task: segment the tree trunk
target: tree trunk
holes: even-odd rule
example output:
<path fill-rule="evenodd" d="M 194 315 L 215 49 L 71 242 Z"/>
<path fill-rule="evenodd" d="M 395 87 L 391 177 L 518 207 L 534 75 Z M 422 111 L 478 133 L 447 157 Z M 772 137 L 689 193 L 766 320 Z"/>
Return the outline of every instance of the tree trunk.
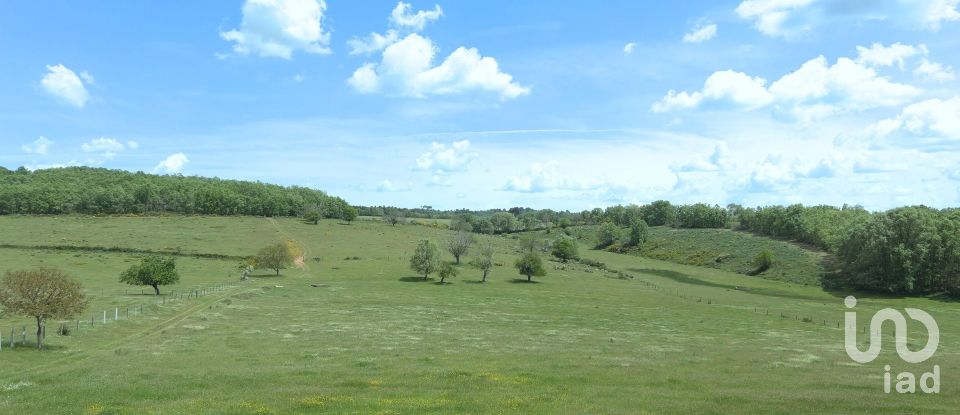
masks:
<path fill-rule="evenodd" d="M 429 275 L 429 273 L 425 273 L 424 276 L 424 280 L 427 280 Z"/>
<path fill-rule="evenodd" d="M 280 269 L 278 267 L 276 270 L 275 268 L 276 274 L 276 276 L 279 276 Z"/>
<path fill-rule="evenodd" d="M 460 255 L 455 255 L 455 261 L 458 266 L 460 263 Z"/>
<path fill-rule="evenodd" d="M 159 285 L 152 285 L 155 291 L 155 294 L 159 296 L 160 294 Z"/>
<path fill-rule="evenodd" d="M 527 280 L 528 282 L 532 282 L 532 275 L 527 275 L 528 279 Z"/>
<path fill-rule="evenodd" d="M 443 284 L 444 282 L 445 277 L 441 276 L 440 284 Z"/>
<path fill-rule="evenodd" d="M 36 319 L 37 323 L 37 346 L 38 350 L 42 349 L 43 343 L 43 317 L 37 315 Z"/>
<path fill-rule="evenodd" d="M 483 275 L 482 282 L 485 283 L 487 279 L 488 273 L 489 272 L 485 270 L 483 273 Z"/>

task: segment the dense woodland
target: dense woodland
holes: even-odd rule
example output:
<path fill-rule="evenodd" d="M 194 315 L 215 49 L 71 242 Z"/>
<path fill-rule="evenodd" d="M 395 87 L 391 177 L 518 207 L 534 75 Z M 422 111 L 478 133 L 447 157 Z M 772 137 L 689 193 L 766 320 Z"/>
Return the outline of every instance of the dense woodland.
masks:
<path fill-rule="evenodd" d="M 310 210 L 320 211 L 324 217 L 340 217 L 349 206 L 345 201 L 317 190 L 301 187 L 286 187 L 264 183 L 181 176 L 164 176 L 88 167 L 69 167 L 31 171 L 21 168 L 14 172 L 0 167 L 0 214 L 155 214 L 164 213 L 220 215 L 299 216 Z"/>
<path fill-rule="evenodd" d="M 858 206 L 775 206 L 748 208 L 733 204 L 725 207 L 704 204 L 674 205 L 667 201 L 657 201 L 644 205 L 620 205 L 577 212 L 532 209 L 519 207 L 503 210 L 470 211 L 466 210 L 440 211 L 428 206 L 411 209 L 387 207 L 352 207 L 343 200 L 314 189 L 210 178 L 156 175 L 85 167 L 71 167 L 32 171 L 22 168 L 15 171 L 0 168 L 0 214 L 194 214 L 272 216 L 302 216 L 315 222 L 318 217 L 352 219 L 356 214 L 389 218 L 393 224 L 405 217 L 451 219 L 450 229 L 487 234 L 498 234 L 584 225 L 604 225 L 635 229 L 640 225 L 686 228 L 732 228 L 767 236 L 809 244 L 834 255 L 836 269 L 824 281 L 826 286 L 854 288 L 901 294 L 960 293 L 960 209 L 938 210 L 921 206 L 896 208 L 885 212 L 870 212 Z"/>

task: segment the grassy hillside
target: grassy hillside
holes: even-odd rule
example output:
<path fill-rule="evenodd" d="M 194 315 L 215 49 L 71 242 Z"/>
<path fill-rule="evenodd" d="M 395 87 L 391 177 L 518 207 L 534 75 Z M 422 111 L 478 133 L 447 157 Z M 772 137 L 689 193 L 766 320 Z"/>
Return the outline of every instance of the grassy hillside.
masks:
<path fill-rule="evenodd" d="M 279 239 L 291 239 L 306 250 L 306 267 L 285 271 L 281 277 L 259 275 L 241 284 L 232 261 L 181 256 L 182 284 L 164 291 L 223 283 L 227 288 L 199 298 L 152 306 L 147 315 L 114 322 L 65 337 L 49 335 L 50 349 L 40 352 L 24 347 L 0 350 L 0 410 L 12 413 L 238 414 L 339 413 L 423 414 L 482 413 L 534 414 L 631 413 L 953 413 L 960 402 L 960 358 L 957 347 L 960 320 L 954 304 L 921 299 L 862 298 L 857 310 L 863 314 L 886 307 L 919 307 L 935 315 L 942 330 L 941 348 L 931 362 L 941 366 L 943 390 L 939 395 L 884 395 L 881 384 L 884 363 L 906 370 L 891 346 L 871 365 L 854 365 L 843 351 L 842 299 L 816 288 L 634 256 L 580 249 L 584 257 L 604 263 L 609 270 L 548 262 L 549 275 L 535 284 L 517 283 L 512 264 L 517 241 L 509 237 L 485 237 L 496 249 L 499 263 L 487 284 L 478 284 L 479 272 L 464 267 L 452 285 L 419 282 L 408 268 L 408 256 L 418 238 L 444 239 L 451 232 L 422 226 L 389 226 L 372 220 L 347 225 L 325 220 L 315 227 L 293 219 L 224 218 L 180 218 L 0 217 L 0 244 L 20 246 L 0 249 L 0 271 L 43 265 L 59 266 L 81 281 L 95 299 L 90 311 L 153 300 L 116 282 L 119 274 L 137 254 L 77 249 L 98 246 L 121 246 L 157 250 L 179 247 L 181 252 L 244 255 Z M 0 326 L 5 338 L 10 326 L 30 323 L 21 317 L 2 316 Z M 910 331 L 912 349 L 925 341 L 917 329 Z M 63 245 L 60 249 L 29 249 L 29 245 Z M 634 278 L 618 279 L 618 271 Z"/>
<path fill-rule="evenodd" d="M 825 271 L 823 262 L 826 254 L 818 250 L 806 248 L 794 243 L 727 229 L 680 229 L 664 226 L 650 227 L 648 241 L 640 248 L 624 248 L 619 245 L 612 247 L 613 250 L 622 250 L 626 253 L 681 264 L 713 268 L 743 274 L 747 274 L 754 270 L 753 259 L 762 251 L 767 250 L 773 254 L 774 261 L 771 268 L 757 276 L 767 279 L 809 285 L 819 285 L 821 277 Z M 574 228 L 571 232 L 579 236 L 582 241 L 589 246 L 595 242 L 595 226 L 586 226 Z"/>

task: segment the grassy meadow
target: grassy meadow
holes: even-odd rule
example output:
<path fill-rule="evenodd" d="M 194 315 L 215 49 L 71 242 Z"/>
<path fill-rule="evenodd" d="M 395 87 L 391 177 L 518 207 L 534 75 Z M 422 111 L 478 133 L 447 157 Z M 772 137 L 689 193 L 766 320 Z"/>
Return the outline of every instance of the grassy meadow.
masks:
<path fill-rule="evenodd" d="M 463 265 L 451 285 L 421 280 L 407 265 L 416 240 L 428 238 L 440 243 L 453 232 L 426 226 L 390 225 L 369 219 L 347 225 L 331 219 L 312 226 L 295 219 L 196 217 L 0 216 L 0 271 L 54 265 L 81 281 L 93 300 L 88 313 L 149 302 L 146 314 L 60 336 L 48 331 L 48 349 L 39 351 L 26 347 L 0 349 L 0 410 L 6 413 L 85 414 L 439 414 L 463 413 L 544 414 L 749 414 L 900 413 L 953 414 L 960 405 L 960 310 L 955 303 L 927 299 L 858 295 L 861 326 L 879 308 L 919 307 L 935 316 L 941 331 L 940 347 L 933 359 L 916 366 L 899 361 L 888 333 L 880 359 L 865 366 L 853 363 L 843 350 L 843 295 L 813 286 L 743 275 L 721 267 L 685 265 L 650 258 L 592 250 L 582 242 L 580 256 L 605 264 L 606 269 L 548 261 L 548 276 L 524 283 L 511 265 L 516 255 L 517 236 L 477 236 L 495 247 L 497 263 L 487 284 L 479 284 L 480 273 Z M 156 304 L 157 299 L 118 282 L 119 273 L 136 261 L 139 253 L 111 251 L 112 246 L 177 254 L 182 283 L 163 289 L 166 293 L 222 284 L 227 288 L 201 297 Z M 261 271 L 242 283 L 234 261 L 278 240 L 292 240 L 304 250 L 304 267 L 285 270 L 279 277 Z M 883 365 L 921 373 L 940 365 L 942 391 L 935 395 L 882 393 Z M 27 318 L 0 316 L 0 330 L 5 340 L 11 327 L 32 324 Z M 924 333 L 910 331 L 913 351 L 926 342 Z M 687 233 L 676 237 L 707 240 L 718 236 Z"/>

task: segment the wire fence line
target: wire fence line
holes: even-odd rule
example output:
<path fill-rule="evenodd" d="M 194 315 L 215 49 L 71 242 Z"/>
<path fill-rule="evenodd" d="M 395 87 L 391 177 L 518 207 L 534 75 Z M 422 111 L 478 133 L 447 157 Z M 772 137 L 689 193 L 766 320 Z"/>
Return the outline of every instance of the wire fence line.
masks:
<path fill-rule="evenodd" d="M 143 316 L 154 311 L 159 311 L 160 307 L 171 303 L 197 299 L 225 290 L 234 286 L 221 283 L 215 285 L 176 290 L 157 296 L 151 300 L 114 307 L 87 314 L 82 318 L 66 321 L 58 321 L 55 334 L 65 336 L 87 332 L 93 329 L 123 320 L 130 320 L 139 316 Z M 9 330 L 0 327 L 0 351 L 26 346 L 28 342 L 28 325 L 12 326 Z M 40 338 L 46 338 L 46 324 L 40 328 Z"/>

